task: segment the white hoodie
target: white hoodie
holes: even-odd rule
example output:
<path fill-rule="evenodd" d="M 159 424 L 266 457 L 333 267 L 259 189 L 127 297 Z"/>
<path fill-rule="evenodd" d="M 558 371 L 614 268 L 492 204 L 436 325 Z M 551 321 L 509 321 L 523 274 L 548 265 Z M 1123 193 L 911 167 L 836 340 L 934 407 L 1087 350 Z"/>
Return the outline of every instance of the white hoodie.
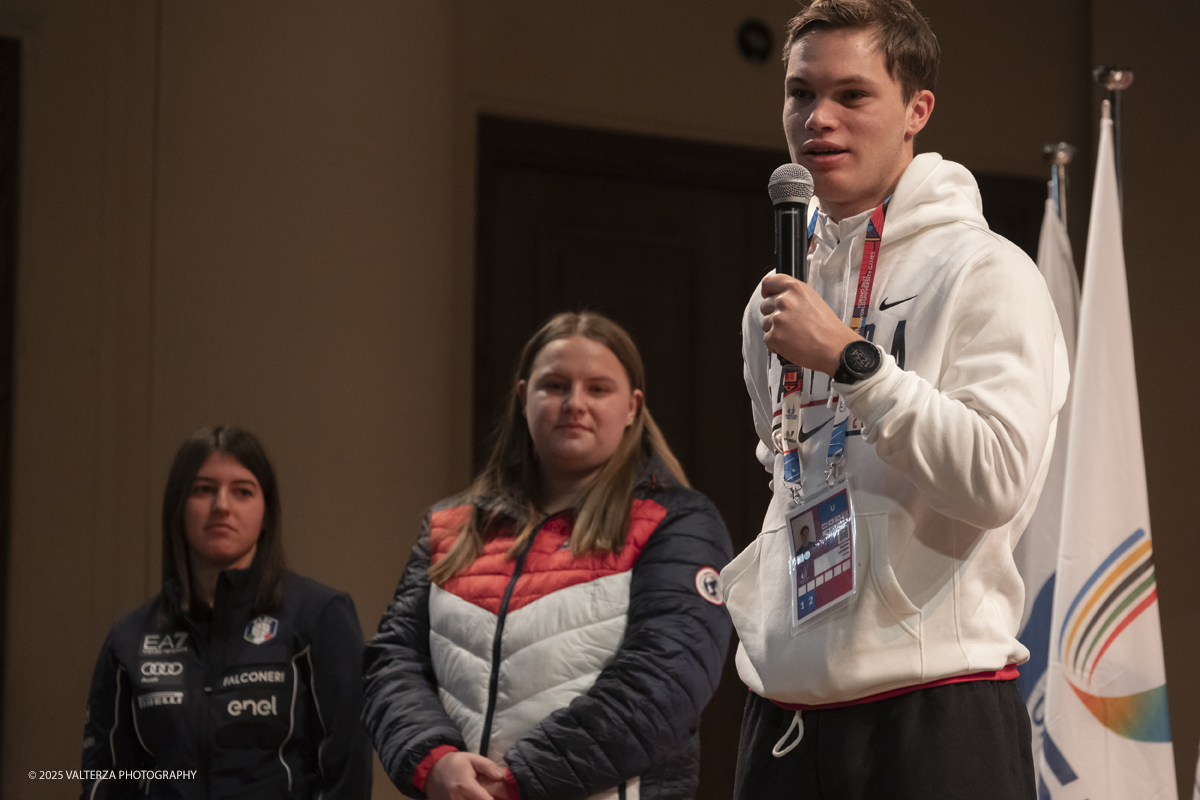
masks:
<path fill-rule="evenodd" d="M 745 376 L 753 407 L 760 459 L 773 474 L 773 496 L 760 536 L 721 573 L 722 588 L 740 639 L 736 662 L 741 678 L 754 692 L 776 701 L 809 705 L 843 702 L 960 675 L 994 671 L 1028 660 L 1028 652 L 1016 639 L 1025 593 L 1011 554 L 1040 496 L 1069 379 L 1066 353 L 1053 304 L 1034 263 L 1017 247 L 987 229 L 976 182 L 965 168 L 932 153 L 915 157 L 898 184 L 887 213 L 865 335 L 884 351 L 883 364 L 875 375 L 854 385 L 831 384 L 863 426 L 861 435 L 847 437 L 846 463 L 858 532 L 859 593 L 848 610 L 830 613 L 793 637 L 784 514 L 789 501 L 771 429 L 781 369 L 762 341 L 759 291 L 749 301 L 743 323 Z M 819 214 L 809 284 L 848 322 L 869 212 L 837 224 Z M 831 423 L 801 444 L 806 486 L 823 486 Z M 830 395 L 831 378 L 806 371 L 801 402 L 807 405 Z M 812 430 L 834 415 L 834 409 L 818 402 L 803 409 L 802 431 Z"/>

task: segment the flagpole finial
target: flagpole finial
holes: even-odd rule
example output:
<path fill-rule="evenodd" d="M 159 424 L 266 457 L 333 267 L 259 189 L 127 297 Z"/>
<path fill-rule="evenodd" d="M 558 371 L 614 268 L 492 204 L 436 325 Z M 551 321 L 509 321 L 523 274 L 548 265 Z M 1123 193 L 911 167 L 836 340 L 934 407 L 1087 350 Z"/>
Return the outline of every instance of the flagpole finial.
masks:
<path fill-rule="evenodd" d="M 1102 85 L 1109 91 L 1119 91 L 1129 88 L 1134 80 L 1134 74 L 1132 70 L 1119 68 L 1112 66 L 1101 66 L 1094 69 L 1093 74 L 1096 81 Z"/>
<path fill-rule="evenodd" d="M 1051 178 L 1048 184 L 1049 197 L 1053 201 L 1055 212 L 1065 225 L 1067 220 L 1067 167 L 1071 162 L 1076 151 L 1075 147 L 1065 142 L 1060 142 L 1056 144 L 1046 144 L 1043 148 L 1043 156 L 1051 165 Z"/>
<path fill-rule="evenodd" d="M 1056 144 L 1048 144 L 1044 145 L 1043 152 L 1044 158 L 1052 164 L 1059 165 L 1066 165 L 1071 163 L 1076 152 L 1076 148 L 1065 142 L 1060 142 Z"/>

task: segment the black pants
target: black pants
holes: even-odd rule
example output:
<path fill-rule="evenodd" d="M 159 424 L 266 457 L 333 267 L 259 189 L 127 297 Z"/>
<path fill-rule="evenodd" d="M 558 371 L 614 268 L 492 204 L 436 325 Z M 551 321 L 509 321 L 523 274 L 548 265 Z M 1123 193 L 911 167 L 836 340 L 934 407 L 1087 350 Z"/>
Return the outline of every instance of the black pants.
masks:
<path fill-rule="evenodd" d="M 798 746 L 779 758 L 771 753 L 792 723 L 795 714 L 751 693 L 744 710 L 734 794 L 735 800 L 907 800 L 1036 800 L 1029 715 L 1013 681 L 973 681 L 914 691 L 881 701 L 829 710 L 802 712 L 803 736 Z M 794 729 L 783 746 L 795 741 Z"/>

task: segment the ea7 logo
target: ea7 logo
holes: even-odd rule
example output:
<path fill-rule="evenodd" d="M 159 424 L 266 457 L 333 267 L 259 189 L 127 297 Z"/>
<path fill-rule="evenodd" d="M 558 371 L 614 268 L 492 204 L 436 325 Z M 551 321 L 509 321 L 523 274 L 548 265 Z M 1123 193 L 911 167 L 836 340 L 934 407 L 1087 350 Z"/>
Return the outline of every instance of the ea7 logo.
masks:
<path fill-rule="evenodd" d="M 276 697 L 272 694 L 270 699 L 255 700 L 251 699 L 238 700 L 238 699 L 231 700 L 227 706 L 227 712 L 232 716 L 240 716 L 245 713 L 255 716 L 277 716 Z"/>
<path fill-rule="evenodd" d="M 162 635 L 150 634 L 144 636 L 141 654 L 154 656 L 171 655 L 188 652 L 187 642 L 188 632 L 179 633 Z"/>
<path fill-rule="evenodd" d="M 140 671 L 143 676 L 177 676 L 183 673 L 183 665 L 178 662 L 144 662 L 141 666 Z"/>

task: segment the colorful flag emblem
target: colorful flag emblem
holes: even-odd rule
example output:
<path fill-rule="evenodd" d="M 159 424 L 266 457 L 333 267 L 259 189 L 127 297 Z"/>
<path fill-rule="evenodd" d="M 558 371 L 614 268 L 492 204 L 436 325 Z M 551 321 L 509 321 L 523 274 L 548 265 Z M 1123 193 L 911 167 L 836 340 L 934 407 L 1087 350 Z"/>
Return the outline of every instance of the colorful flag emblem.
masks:
<path fill-rule="evenodd" d="M 279 621 L 268 615 L 261 615 L 248 623 L 243 637 L 251 643 L 259 645 L 276 637 Z"/>

